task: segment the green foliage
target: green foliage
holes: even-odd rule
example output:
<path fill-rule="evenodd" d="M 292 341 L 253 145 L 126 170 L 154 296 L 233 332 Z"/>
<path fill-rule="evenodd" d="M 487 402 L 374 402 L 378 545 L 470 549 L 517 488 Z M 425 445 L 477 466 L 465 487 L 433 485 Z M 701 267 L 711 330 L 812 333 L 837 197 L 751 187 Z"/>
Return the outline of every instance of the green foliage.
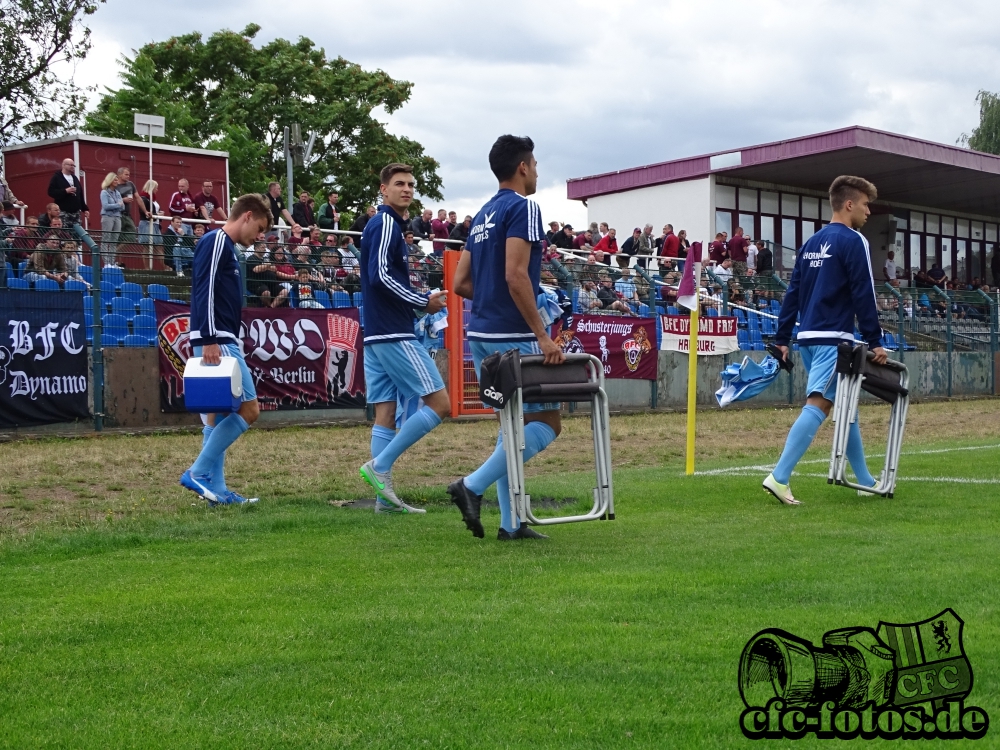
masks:
<path fill-rule="evenodd" d="M 70 81 L 60 80 L 52 68 L 60 63 L 72 63 L 85 57 L 90 47 L 90 30 L 83 23 L 83 18 L 93 14 L 101 0 L 0 0 L 0 145 L 25 137 L 49 137 L 73 128 L 85 110 L 85 93 Z"/>
<path fill-rule="evenodd" d="M 263 190 L 268 181 L 284 179 L 283 127 L 300 122 L 303 135 L 315 130 L 317 137 L 309 163 L 295 171 L 295 186 L 317 194 L 328 188 L 340 190 L 343 207 L 359 209 L 377 199 L 379 169 L 392 160 L 413 164 L 421 195 L 440 200 L 441 180 L 437 173 L 438 162 L 424 153 L 422 145 L 408 138 L 392 136 L 373 115 L 378 112 L 395 113 L 410 97 L 412 83 L 393 79 L 383 71 L 367 71 L 341 57 L 331 59 L 304 36 L 294 43 L 280 38 L 257 48 L 252 42 L 261 27 L 249 24 L 242 32 L 218 31 L 205 40 L 196 32 L 143 46 L 134 57 L 123 59 L 122 88 L 108 91 L 85 124 L 89 133 L 132 139 L 132 113 L 138 111 L 163 115 L 167 121 L 167 143 L 229 150 L 233 194 Z"/>
<path fill-rule="evenodd" d="M 973 129 L 972 133 L 963 135 L 960 141 L 972 149 L 983 152 L 995 154 L 1000 154 L 1000 94 L 981 90 L 976 97 L 980 105 L 980 125 Z"/>

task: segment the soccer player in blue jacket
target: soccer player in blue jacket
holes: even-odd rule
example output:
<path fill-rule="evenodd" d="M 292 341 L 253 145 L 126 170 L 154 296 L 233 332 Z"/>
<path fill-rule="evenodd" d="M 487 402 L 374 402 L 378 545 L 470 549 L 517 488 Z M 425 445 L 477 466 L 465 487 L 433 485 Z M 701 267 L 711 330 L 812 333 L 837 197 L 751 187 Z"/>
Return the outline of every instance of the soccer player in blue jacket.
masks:
<path fill-rule="evenodd" d="M 859 231 L 870 214 L 869 203 L 877 197 L 876 186 L 861 177 L 840 176 L 833 181 L 829 193 L 833 216 L 831 222 L 810 238 L 799 251 L 779 317 L 776 343 L 785 358 L 797 317 L 799 321 L 798 341 L 804 365 L 808 373 L 806 405 L 789 432 L 783 452 L 774 470 L 763 482 L 763 487 L 786 505 L 799 505 L 789 489 L 790 474 L 810 445 L 817 431 L 830 412 L 836 392 L 836 373 L 837 345 L 842 342 L 854 343 L 855 323 L 878 364 L 886 363 L 887 354 L 882 345 L 883 333 L 879 323 L 868 242 Z M 850 428 L 847 456 L 859 484 L 870 486 L 876 483 L 867 468 L 859 425 L 855 421 Z"/>
<path fill-rule="evenodd" d="M 180 484 L 207 500 L 210 505 L 255 502 L 227 489 L 223 475 L 226 449 L 240 437 L 259 416 L 259 407 L 253 378 L 244 360 L 240 335 L 241 315 L 244 299 L 241 271 L 236 245 L 251 246 L 259 234 L 270 227 L 272 219 L 269 206 L 260 195 L 243 195 L 234 203 L 229 218 L 222 228 L 207 233 L 197 243 L 192 261 L 192 278 L 190 336 L 194 356 L 201 356 L 205 365 L 219 365 L 223 356 L 237 358 L 242 373 L 243 401 L 236 413 L 201 415 L 204 423 L 202 450 L 192 466 L 181 475 Z"/>
<path fill-rule="evenodd" d="M 365 226 L 361 240 L 360 274 L 363 297 L 364 359 L 367 399 L 375 407 L 375 420 L 371 440 L 371 459 L 360 468 L 360 475 L 376 490 L 376 513 L 423 513 L 427 511 L 405 504 L 394 492 L 391 475 L 392 464 L 408 448 L 437 426 L 450 411 L 449 397 L 437 368 L 424 347 L 417 343 L 414 331 L 415 309 L 433 314 L 445 307 L 447 291 L 440 291 L 425 295 L 412 290 L 409 279 L 408 250 L 403 234 L 404 224 L 403 216 L 414 198 L 415 182 L 411 166 L 395 163 L 382 168 L 379 187 L 384 202 Z M 394 430 L 397 400 L 400 395 L 407 399 L 422 398 L 425 405 L 405 422 L 398 433 Z"/>
<path fill-rule="evenodd" d="M 530 138 L 505 135 L 497 139 L 489 154 L 489 164 L 499 183 L 499 192 L 480 210 L 473 222 L 455 274 L 455 292 L 473 301 L 467 335 L 478 378 L 482 361 L 491 354 L 517 348 L 523 354 L 544 354 L 546 365 L 562 364 L 566 357 L 548 334 L 537 309 L 544 227 L 538 205 L 527 197 L 535 193 L 537 182 L 537 163 L 533 155 L 534 144 Z M 491 457 L 474 473 L 449 485 L 448 492 L 462 513 L 466 526 L 478 537 L 485 536 L 480 517 L 482 494 L 496 482 L 501 516 L 498 540 L 546 538 L 511 516 L 505 454 L 501 434 Z M 524 405 L 525 461 L 545 449 L 562 431 L 558 403 Z"/>

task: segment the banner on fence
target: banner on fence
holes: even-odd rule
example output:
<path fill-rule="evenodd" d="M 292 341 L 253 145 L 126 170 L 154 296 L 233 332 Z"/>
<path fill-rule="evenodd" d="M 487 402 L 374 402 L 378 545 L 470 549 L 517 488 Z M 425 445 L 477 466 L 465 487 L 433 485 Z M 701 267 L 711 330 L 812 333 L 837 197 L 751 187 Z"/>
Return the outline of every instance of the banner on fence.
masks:
<path fill-rule="evenodd" d="M 357 309 L 351 308 L 333 310 L 249 308 L 242 311 L 241 339 L 248 367 L 253 375 L 261 410 L 317 408 L 365 408 L 362 334 Z M 158 330 L 161 406 L 164 411 L 183 411 L 183 369 L 191 351 L 190 338 L 190 311 L 189 306 L 156 301 Z"/>
<path fill-rule="evenodd" d="M 698 355 L 721 355 L 736 352 L 739 348 L 737 336 L 737 319 L 733 317 L 705 317 L 699 317 L 698 334 Z M 660 315 L 661 333 L 661 349 L 687 353 L 689 349 L 690 317 L 685 315 Z"/>
<path fill-rule="evenodd" d="M 0 292 L 0 310 L 4 327 L 3 342 L 0 346 L 0 427 L 28 426 L 65 422 L 89 418 L 86 332 L 82 293 L 58 293 L 14 290 Z"/>
<path fill-rule="evenodd" d="M 569 325 L 562 328 L 554 339 L 565 353 L 587 353 L 598 357 L 603 363 L 605 378 L 613 378 L 655 380 L 657 375 L 657 358 L 655 352 L 656 331 L 654 319 L 595 315 L 575 315 L 569 318 Z"/>

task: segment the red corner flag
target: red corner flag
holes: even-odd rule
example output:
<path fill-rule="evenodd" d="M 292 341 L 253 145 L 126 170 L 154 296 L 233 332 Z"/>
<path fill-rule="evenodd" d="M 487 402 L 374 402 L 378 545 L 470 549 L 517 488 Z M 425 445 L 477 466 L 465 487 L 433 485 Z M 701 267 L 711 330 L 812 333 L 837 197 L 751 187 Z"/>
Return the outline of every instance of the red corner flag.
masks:
<path fill-rule="evenodd" d="M 678 290 L 677 302 L 690 310 L 697 309 L 699 292 L 698 287 L 698 281 L 695 276 L 696 266 L 700 266 L 702 251 L 702 244 L 694 241 L 689 248 L 681 281 Z"/>

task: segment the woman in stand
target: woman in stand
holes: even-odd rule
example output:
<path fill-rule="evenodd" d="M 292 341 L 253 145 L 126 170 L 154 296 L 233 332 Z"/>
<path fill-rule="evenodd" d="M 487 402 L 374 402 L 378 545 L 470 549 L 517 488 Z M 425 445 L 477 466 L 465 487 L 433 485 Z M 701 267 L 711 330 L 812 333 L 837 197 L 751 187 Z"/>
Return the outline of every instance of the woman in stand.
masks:
<path fill-rule="evenodd" d="M 101 220 L 102 238 L 101 245 L 102 261 L 105 266 L 116 265 L 115 258 L 118 237 L 121 230 L 121 217 L 125 207 L 121 194 L 116 190 L 119 180 L 115 172 L 109 172 L 102 183 L 101 200 Z"/>
<path fill-rule="evenodd" d="M 139 228 L 139 238 L 142 245 L 148 248 L 151 243 L 154 247 L 153 253 L 162 259 L 163 253 L 163 242 L 159 222 L 152 218 L 160 213 L 160 207 L 156 199 L 156 192 L 159 184 L 153 180 L 147 180 L 140 193 L 141 200 L 139 204 L 140 217 Z"/>

